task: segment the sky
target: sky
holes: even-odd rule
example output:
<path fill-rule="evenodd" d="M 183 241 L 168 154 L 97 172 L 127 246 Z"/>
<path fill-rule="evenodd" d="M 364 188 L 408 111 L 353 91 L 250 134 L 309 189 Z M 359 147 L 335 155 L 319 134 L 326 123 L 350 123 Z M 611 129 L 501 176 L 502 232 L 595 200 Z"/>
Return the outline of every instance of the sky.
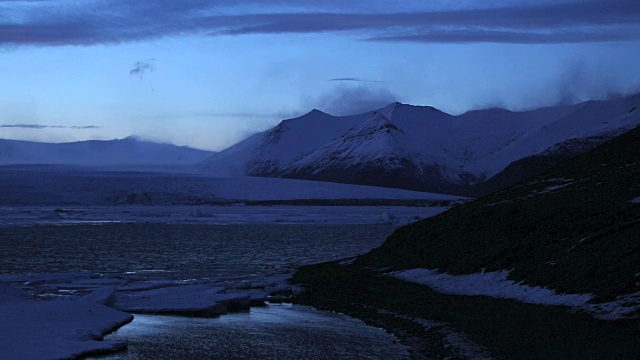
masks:
<path fill-rule="evenodd" d="M 396 102 L 431 106 L 452 114 L 480 108 L 501 107 L 516 111 L 625 95 L 640 91 L 640 0 L 435 0 L 431 1 L 253 0 L 237 1 L 171 0 L 0 0 L 0 138 L 56 142 L 121 138 L 133 135 L 144 139 L 219 151 L 258 131 L 266 130 L 284 119 L 299 116 L 315 108 L 336 115 L 360 113 Z"/>

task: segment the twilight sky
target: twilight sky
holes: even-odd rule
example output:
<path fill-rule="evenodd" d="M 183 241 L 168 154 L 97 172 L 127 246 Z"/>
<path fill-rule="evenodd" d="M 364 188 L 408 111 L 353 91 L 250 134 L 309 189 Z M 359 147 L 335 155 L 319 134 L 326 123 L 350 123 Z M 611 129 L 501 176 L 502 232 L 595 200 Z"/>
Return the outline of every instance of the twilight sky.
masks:
<path fill-rule="evenodd" d="M 265 130 L 285 118 L 301 115 L 314 108 L 336 115 L 364 112 L 397 101 L 418 105 L 430 105 L 454 114 L 477 108 L 500 107 L 517 110 L 610 97 L 640 91 L 640 0 L 460 0 L 409 1 L 277 0 L 181 0 L 0 0 L 0 138 L 61 142 L 92 139 L 110 139 L 136 135 L 146 139 L 219 151 L 253 132 Z"/>

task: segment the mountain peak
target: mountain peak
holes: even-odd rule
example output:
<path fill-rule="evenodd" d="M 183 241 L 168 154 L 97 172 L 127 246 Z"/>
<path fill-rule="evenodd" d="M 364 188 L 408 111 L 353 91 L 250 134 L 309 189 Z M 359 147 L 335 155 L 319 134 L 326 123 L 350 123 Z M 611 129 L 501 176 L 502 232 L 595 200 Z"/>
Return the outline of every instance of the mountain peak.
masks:
<path fill-rule="evenodd" d="M 136 135 L 131 135 L 121 139 L 113 139 L 116 141 L 137 142 L 141 142 L 143 141 L 141 137 Z"/>
<path fill-rule="evenodd" d="M 376 110 L 368 120 L 361 124 L 349 130 L 344 136 L 348 138 L 355 136 L 360 137 L 367 136 L 371 136 L 377 133 L 384 133 L 388 134 L 392 132 L 397 132 L 404 133 L 396 125 L 391 122 L 389 118 L 382 113 Z"/>
<path fill-rule="evenodd" d="M 404 105 L 398 102 L 394 102 L 390 104 L 376 111 L 375 110 L 373 115 L 378 114 L 384 117 L 389 121 L 392 117 L 393 113 L 395 112 L 397 108 L 398 108 Z"/>
<path fill-rule="evenodd" d="M 397 117 L 403 118 L 407 116 L 414 116 L 417 114 L 422 114 L 419 116 L 433 116 L 428 114 L 431 113 L 437 115 L 441 115 L 450 116 L 450 115 L 434 107 L 430 106 L 421 106 L 406 104 L 399 102 L 394 102 L 382 108 L 374 111 L 381 114 L 386 117 L 390 121 L 394 123 Z"/>
<path fill-rule="evenodd" d="M 303 116 L 310 115 L 331 115 L 318 109 L 314 108 L 306 114 Z"/>

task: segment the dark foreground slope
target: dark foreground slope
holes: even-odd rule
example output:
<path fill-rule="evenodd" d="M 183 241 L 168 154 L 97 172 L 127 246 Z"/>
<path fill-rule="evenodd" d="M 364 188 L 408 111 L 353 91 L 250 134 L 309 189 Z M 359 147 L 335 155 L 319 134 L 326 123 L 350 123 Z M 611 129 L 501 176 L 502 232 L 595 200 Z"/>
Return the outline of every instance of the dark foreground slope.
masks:
<path fill-rule="evenodd" d="M 465 274 L 483 271 L 511 270 L 510 278 L 531 285 L 545 286 L 562 293 L 591 293 L 595 296 L 592 302 L 610 301 L 619 296 L 640 291 L 640 150 L 640 127 L 591 151 L 564 163 L 526 183 L 455 208 L 439 216 L 398 229 L 382 246 L 347 265 L 325 264 L 302 268 L 295 281 L 309 283 L 313 290 L 300 298 L 302 302 L 346 312 L 382 326 L 419 345 L 417 351 L 441 357 L 462 353 L 444 345 L 448 328 L 466 333 L 470 339 L 480 344 L 494 356 L 502 358 L 640 358 L 640 322 L 637 311 L 628 318 L 612 321 L 598 320 L 589 314 L 567 308 L 532 305 L 478 296 L 459 296 L 438 294 L 423 286 L 404 282 L 381 274 L 389 271 L 416 268 L 438 269 L 442 273 Z M 441 324 L 428 329 L 418 324 L 418 318 L 436 321 Z"/>

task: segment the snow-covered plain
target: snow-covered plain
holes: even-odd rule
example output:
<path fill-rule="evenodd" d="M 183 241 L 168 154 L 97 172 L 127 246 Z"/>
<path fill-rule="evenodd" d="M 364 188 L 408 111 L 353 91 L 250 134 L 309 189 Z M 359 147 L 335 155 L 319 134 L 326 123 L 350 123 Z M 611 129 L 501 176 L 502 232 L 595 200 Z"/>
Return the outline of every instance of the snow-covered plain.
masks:
<path fill-rule="evenodd" d="M 226 204 L 236 202 L 276 200 L 280 201 L 318 199 L 326 200 L 337 199 L 375 199 L 398 200 L 452 201 L 465 201 L 463 197 L 378 187 L 285 179 L 248 177 L 223 178 L 194 174 L 176 174 L 141 172 L 105 171 L 95 171 L 84 168 L 59 166 L 9 166 L 0 168 L 0 206 L 53 205 L 171 205 L 194 204 Z"/>
<path fill-rule="evenodd" d="M 4 359 L 55 359 L 77 357 L 83 355 L 102 352 L 119 350 L 127 346 L 122 343 L 102 340 L 102 336 L 131 321 L 134 316 L 100 304 L 62 299 L 44 301 L 30 298 L 28 293 L 15 286 L 0 283 L 0 357 Z"/>
<path fill-rule="evenodd" d="M 567 306 L 586 311 L 596 317 L 604 319 L 617 319 L 624 318 L 640 309 L 640 293 L 634 293 L 608 303 L 589 303 L 593 298 L 593 294 L 558 294 L 553 290 L 537 286 L 533 287 L 507 279 L 510 271 L 485 272 L 461 275 L 454 275 L 443 273 L 433 269 L 416 268 L 408 270 L 392 272 L 389 275 L 402 280 L 427 286 L 436 291 L 447 294 L 474 296 L 487 296 L 495 298 L 511 299 L 525 303 L 558 306 Z"/>

